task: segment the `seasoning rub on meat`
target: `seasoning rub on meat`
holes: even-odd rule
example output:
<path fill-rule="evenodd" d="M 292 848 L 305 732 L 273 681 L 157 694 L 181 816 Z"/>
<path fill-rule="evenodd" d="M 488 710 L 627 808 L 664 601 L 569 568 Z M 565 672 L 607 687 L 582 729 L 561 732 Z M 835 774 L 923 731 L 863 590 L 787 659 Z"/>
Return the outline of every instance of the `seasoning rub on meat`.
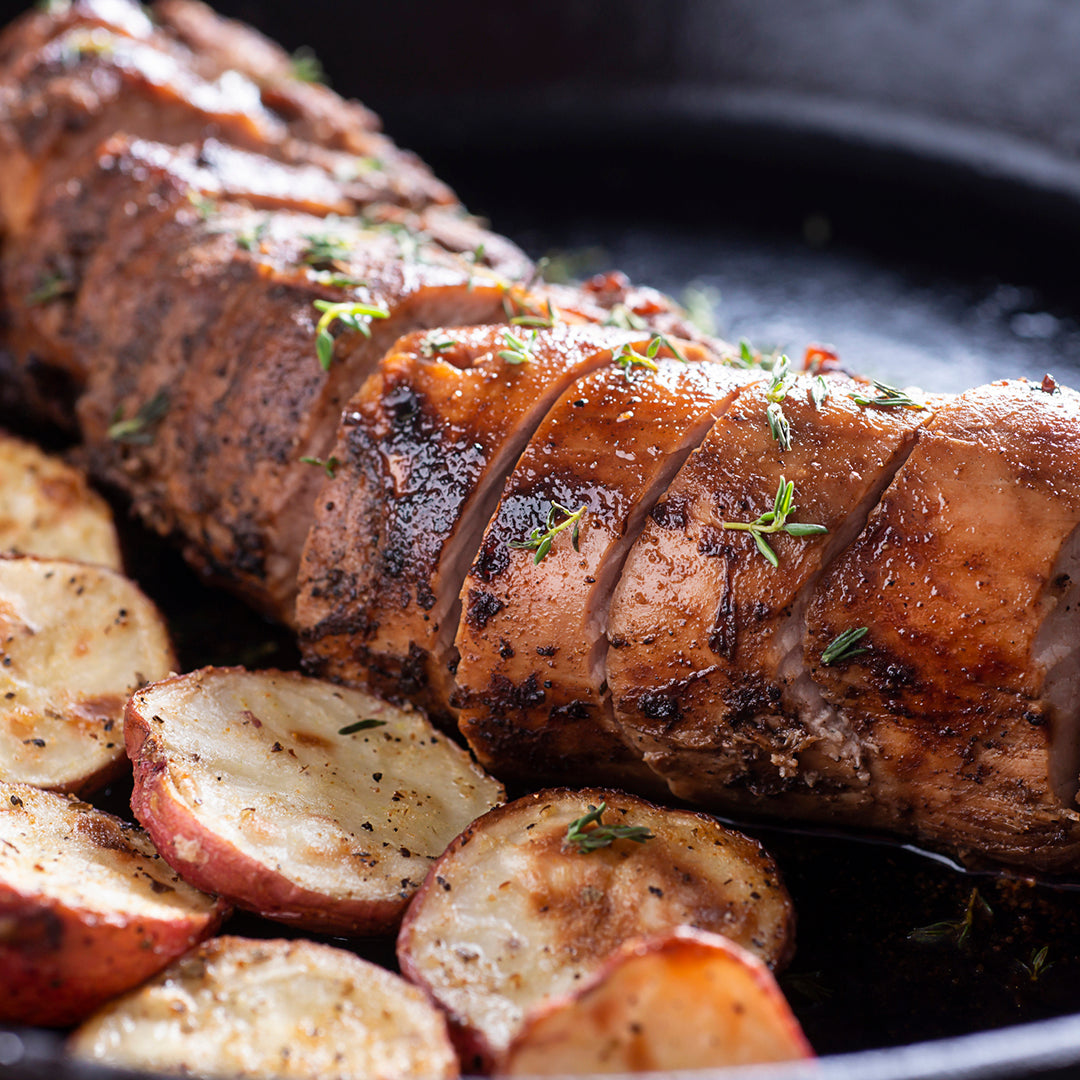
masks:
<path fill-rule="evenodd" d="M 958 854 L 1043 871 L 1073 873 L 1080 862 L 1077 642 L 1080 398 L 1054 383 L 1001 382 L 955 397 L 929 397 L 835 374 L 795 373 L 701 337 L 669 300 L 613 274 L 573 288 L 543 284 L 522 252 L 469 216 L 424 165 L 388 140 L 368 110 L 295 78 L 285 53 L 191 0 L 161 0 L 149 17 L 127 0 L 79 0 L 27 15 L 0 36 L 0 225 L 5 233 L 0 286 L 8 326 L 3 376 L 25 406 L 78 432 L 96 475 L 125 490 L 149 525 L 176 536 L 194 565 L 297 629 L 311 671 L 421 704 L 443 723 L 459 723 L 477 756 L 497 774 L 529 781 L 613 783 L 671 793 L 717 809 L 882 828 Z"/>

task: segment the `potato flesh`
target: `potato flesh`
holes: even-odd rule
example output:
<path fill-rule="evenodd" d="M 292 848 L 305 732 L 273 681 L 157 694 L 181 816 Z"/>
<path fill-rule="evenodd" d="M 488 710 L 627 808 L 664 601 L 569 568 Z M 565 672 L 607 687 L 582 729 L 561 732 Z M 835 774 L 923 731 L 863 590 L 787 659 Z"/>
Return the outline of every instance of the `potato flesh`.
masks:
<path fill-rule="evenodd" d="M 126 920 L 173 922 L 194 917 L 205 920 L 219 907 L 214 899 L 185 884 L 161 859 L 146 834 L 140 829 L 82 803 L 25 785 L 0 783 L 0 889 L 20 898 L 22 904 L 58 905 L 84 914 L 89 921 L 122 925 Z"/>
<path fill-rule="evenodd" d="M 164 756 L 172 795 L 197 817 L 201 833 L 184 838 L 177 853 L 196 862 L 213 859 L 213 847 L 224 843 L 302 887 L 335 898 L 404 899 L 420 884 L 429 866 L 461 829 L 502 799 L 502 787 L 476 767 L 461 749 L 437 732 L 419 712 L 395 707 L 362 692 L 286 673 L 206 670 L 149 687 L 134 697 L 130 708 L 146 721 L 155 753 Z M 380 724 L 345 736 L 339 731 L 366 719 Z M 222 882 L 222 892 L 232 892 L 232 883 Z"/>
<path fill-rule="evenodd" d="M 222 1076 L 304 1078 L 319 1080 L 350 1077 L 393 1080 L 406 1077 L 447 1078 L 457 1075 L 456 1061 L 442 1017 L 420 992 L 400 978 L 345 951 L 304 941 L 253 941 L 226 936 L 207 943 L 180 959 L 153 981 L 102 1010 L 74 1033 L 68 1047 L 75 1056 L 106 1064 L 158 1072 Z"/>
<path fill-rule="evenodd" d="M 791 947 L 791 905 L 774 866 L 755 843 L 700 814 L 665 809 L 616 791 L 540 792 L 496 810 L 467 830 L 439 861 L 407 913 L 398 942 L 399 961 L 406 976 L 426 986 L 468 1036 L 477 1041 L 482 1058 L 505 1049 L 528 1009 L 544 998 L 569 992 L 628 940 L 664 932 L 683 924 L 723 933 L 772 964 L 785 958 Z M 564 845 L 569 824 L 603 801 L 609 806 L 602 822 L 648 826 L 655 838 L 641 844 L 625 839 L 585 855 Z"/>
<path fill-rule="evenodd" d="M 124 762 L 123 713 L 128 696 L 146 681 L 161 678 L 176 664 L 163 618 L 134 584 L 112 570 L 59 560 L 0 558 L 0 778 L 58 790 L 83 791 Z"/>
<path fill-rule="evenodd" d="M 60 460 L 19 439 L 0 433 L 0 552 L 38 555 L 43 557 L 75 559 L 120 570 L 121 562 L 118 540 L 110 509 L 103 499 L 90 489 L 83 475 Z"/>
<path fill-rule="evenodd" d="M 751 955 L 717 935 L 682 930 L 661 942 L 628 944 L 591 986 L 529 1018 L 501 1065 L 500 1075 L 579 1075 L 722 1068 L 805 1058 L 813 1053 L 768 969 Z"/>

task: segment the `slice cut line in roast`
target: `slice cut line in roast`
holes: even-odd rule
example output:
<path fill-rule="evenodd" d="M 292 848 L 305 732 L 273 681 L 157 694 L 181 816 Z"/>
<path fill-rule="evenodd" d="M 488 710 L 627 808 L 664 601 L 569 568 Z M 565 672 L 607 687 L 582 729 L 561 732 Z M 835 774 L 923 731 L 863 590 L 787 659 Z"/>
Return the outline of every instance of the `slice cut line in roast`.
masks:
<path fill-rule="evenodd" d="M 749 376 L 714 361 L 711 354 L 688 344 L 677 346 L 684 358 L 679 360 L 666 348 L 655 356 L 655 370 L 634 365 L 629 353 L 577 381 L 562 394 L 530 441 L 508 480 L 461 593 L 464 612 L 457 638 L 459 726 L 480 759 L 519 779 L 602 776 L 609 782 L 645 783 L 649 774 L 625 748 L 611 720 L 605 670 L 608 605 L 625 558 L 654 505 L 680 467 L 739 393 Z M 525 545 L 535 529 L 538 535 L 580 513 L 577 546 L 566 528 L 544 553 Z M 647 360 L 648 339 L 634 343 L 634 355 Z"/>
<path fill-rule="evenodd" d="M 866 823 L 917 834 L 964 857 L 973 850 L 1049 872 L 1073 865 L 1080 846 L 1080 818 L 1076 805 L 1078 747 L 1076 575 L 1080 537 L 1080 490 L 1061 465 L 1080 454 L 1080 397 L 1070 391 L 1014 381 L 978 387 L 939 407 L 858 538 L 820 581 L 807 612 L 806 663 L 822 696 L 876 750 L 866 763 L 873 800 L 863 814 Z M 844 628 L 866 625 L 866 652 L 841 663 L 822 664 L 821 653 Z"/>
<path fill-rule="evenodd" d="M 349 682 L 374 684 L 383 692 L 420 701 L 434 715 L 448 715 L 462 582 L 472 563 L 507 476 L 554 401 L 578 377 L 610 362 L 611 349 L 633 338 L 623 331 L 560 324 L 532 335 L 528 330 L 486 327 L 415 334 L 397 344 L 346 410 L 335 454 L 337 475 L 324 486 L 302 565 L 298 614 L 306 662 L 313 671 Z M 518 364 L 506 359 L 512 336 L 528 342 L 529 358 Z"/>
<path fill-rule="evenodd" d="M 464 750 L 436 731 L 419 711 L 392 706 L 361 691 L 287 673 L 210 668 L 157 683 L 133 695 L 125 718 L 128 751 L 136 771 L 132 807 L 166 861 L 193 883 L 227 897 L 239 907 L 313 931 L 358 936 L 391 931 L 430 866 L 456 834 L 502 799 L 502 787 L 477 767 Z"/>
<path fill-rule="evenodd" d="M 821 401 L 821 384 L 809 376 L 789 376 L 782 406 L 790 431 L 791 446 L 784 451 L 768 423 L 773 379 L 748 388 L 719 420 L 667 490 L 628 560 L 612 604 L 607 669 L 618 725 L 675 793 L 722 807 L 730 789 L 745 803 L 745 786 L 766 790 L 789 787 L 806 779 L 799 755 L 819 748 L 823 766 L 850 772 L 845 734 L 804 720 L 795 688 L 800 672 L 792 657 L 801 654 L 803 614 L 811 588 L 824 568 L 855 537 L 891 476 L 911 450 L 916 429 L 931 415 L 930 410 L 861 407 L 851 397 L 862 385 L 830 375 Z M 826 535 L 761 534 L 778 562 L 774 567 L 756 545 L 752 532 L 725 528 L 725 522 L 749 523 L 772 511 L 781 481 L 794 484 L 790 523 L 824 526 Z"/>

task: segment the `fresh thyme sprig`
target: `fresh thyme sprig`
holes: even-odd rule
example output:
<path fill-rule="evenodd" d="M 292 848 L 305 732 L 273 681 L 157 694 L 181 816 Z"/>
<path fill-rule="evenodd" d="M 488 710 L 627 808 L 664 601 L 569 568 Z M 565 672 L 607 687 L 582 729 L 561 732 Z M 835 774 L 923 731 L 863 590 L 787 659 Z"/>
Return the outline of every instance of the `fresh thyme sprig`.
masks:
<path fill-rule="evenodd" d="M 322 314 L 316 326 L 316 351 L 320 364 L 324 370 L 329 370 L 333 361 L 335 339 L 330 327 L 336 320 L 346 328 L 357 331 L 367 337 L 371 337 L 370 320 L 375 318 L 384 319 L 389 317 L 389 312 L 381 306 L 352 301 L 334 302 L 320 299 L 314 301 L 314 305 Z"/>
<path fill-rule="evenodd" d="M 311 456 L 304 456 L 299 459 L 301 463 L 319 466 L 323 468 L 328 478 L 334 479 L 340 462 L 333 454 L 327 459 Z"/>
<path fill-rule="evenodd" d="M 648 827 L 631 825 L 614 825 L 604 824 L 601 819 L 607 809 L 606 802 L 601 802 L 599 806 L 589 805 L 589 812 L 569 824 L 564 844 L 569 847 L 576 847 L 579 852 L 585 854 L 610 846 L 618 839 L 627 839 L 639 843 L 643 843 L 655 837 Z"/>
<path fill-rule="evenodd" d="M 647 323 L 645 319 L 634 312 L 623 303 L 616 303 L 611 308 L 608 315 L 603 324 L 605 326 L 638 331 L 647 329 Z"/>
<path fill-rule="evenodd" d="M 74 291 L 74 285 L 65 275 L 59 272 L 55 272 L 41 278 L 36 288 L 27 296 L 25 301 L 28 306 L 38 306 L 46 304 L 61 297 L 71 295 Z"/>
<path fill-rule="evenodd" d="M 164 388 L 139 407 L 134 415 L 127 419 L 123 418 L 122 408 L 118 408 L 107 431 L 108 437 L 114 441 L 136 444 L 149 445 L 153 440 L 152 430 L 168 411 L 170 401 L 168 392 Z"/>
<path fill-rule="evenodd" d="M 861 406 L 869 406 L 883 408 L 897 407 L 918 410 L 925 410 L 926 406 L 922 403 L 917 401 L 904 391 L 890 385 L 874 380 L 873 385 L 877 393 L 873 395 L 865 394 L 859 391 L 848 392 L 848 397 Z"/>
<path fill-rule="evenodd" d="M 841 660 L 847 660 L 861 654 L 866 653 L 869 649 L 862 647 L 855 647 L 867 634 L 869 628 L 864 626 L 847 630 L 838 635 L 823 651 L 821 655 L 821 663 L 826 666 Z"/>
<path fill-rule="evenodd" d="M 348 255 L 349 248 L 346 240 L 341 237 L 330 234 L 309 234 L 304 236 L 307 245 L 301 254 L 301 262 L 318 270 L 339 270 L 339 261 Z"/>
<path fill-rule="evenodd" d="M 559 319 L 554 310 L 550 299 L 547 299 L 544 314 L 524 314 L 511 317 L 509 321 L 512 325 L 526 327 L 544 328 L 551 329 Z"/>
<path fill-rule="evenodd" d="M 429 359 L 450 349 L 459 344 L 456 340 L 438 331 L 431 331 L 425 335 L 420 344 L 421 355 Z"/>
<path fill-rule="evenodd" d="M 1053 962 L 1047 962 L 1049 946 L 1045 945 L 1040 948 L 1032 948 L 1029 962 L 1016 961 L 1019 971 L 1027 976 L 1031 983 L 1037 982 L 1048 970 L 1054 966 Z"/>
<path fill-rule="evenodd" d="M 659 371 L 659 366 L 654 359 L 659 348 L 659 339 L 653 339 L 648 346 L 645 355 L 638 353 L 631 344 L 623 344 L 618 351 L 613 354 L 612 363 L 620 368 L 628 382 L 634 382 L 634 369 L 642 369 L 643 373 Z"/>
<path fill-rule="evenodd" d="M 931 944 L 951 940 L 960 948 L 966 947 L 974 928 L 976 918 L 979 913 L 990 919 L 993 915 L 992 908 L 980 894 L 978 888 L 973 888 L 968 899 L 964 915 L 959 919 L 943 921 L 914 929 L 908 935 L 908 940 L 920 944 Z"/>
<path fill-rule="evenodd" d="M 498 352 L 497 356 L 509 364 L 516 365 L 527 364 L 535 359 L 534 349 L 537 336 L 537 332 L 534 328 L 527 342 L 523 340 L 509 330 L 504 330 L 502 336 L 507 348 Z"/>
<path fill-rule="evenodd" d="M 571 542 L 575 551 L 579 551 L 579 534 L 580 526 L 588 506 L 582 505 L 575 512 L 560 504 L 552 502 L 545 523 L 545 528 L 537 527 L 533 529 L 525 541 L 509 541 L 508 546 L 513 549 L 535 551 L 534 564 L 539 564 L 550 551 L 556 534 L 571 527 Z M 557 515 L 562 515 L 565 519 L 556 525 Z"/>
<path fill-rule="evenodd" d="M 312 48 L 308 46 L 301 46 L 293 52 L 290 59 L 291 75 L 299 81 L 309 83 L 326 83 L 325 72 L 322 64 Z"/>
<path fill-rule="evenodd" d="M 790 425 L 783 411 L 782 404 L 790 387 L 787 381 L 790 373 L 790 360 L 786 355 L 782 355 L 773 367 L 769 384 L 766 390 L 766 398 L 769 403 L 766 411 L 766 415 L 771 435 L 777 443 L 781 451 L 789 450 L 792 444 Z"/>
<path fill-rule="evenodd" d="M 338 730 L 338 735 L 350 735 L 365 730 L 371 729 L 377 727 L 386 726 L 387 722 L 375 719 L 362 719 L 344 726 Z"/>
<path fill-rule="evenodd" d="M 765 539 L 765 535 L 782 532 L 794 537 L 803 537 L 826 534 L 827 528 L 818 524 L 788 522 L 787 518 L 794 512 L 793 500 L 794 490 L 794 481 L 788 481 L 782 476 L 775 496 L 773 509 L 763 514 L 753 522 L 745 523 L 722 521 L 722 529 L 749 531 L 759 551 L 774 568 L 779 566 L 778 557 Z"/>
<path fill-rule="evenodd" d="M 830 395 L 830 387 L 822 375 L 817 375 L 813 377 L 808 390 L 809 396 L 814 407 L 819 410 Z"/>

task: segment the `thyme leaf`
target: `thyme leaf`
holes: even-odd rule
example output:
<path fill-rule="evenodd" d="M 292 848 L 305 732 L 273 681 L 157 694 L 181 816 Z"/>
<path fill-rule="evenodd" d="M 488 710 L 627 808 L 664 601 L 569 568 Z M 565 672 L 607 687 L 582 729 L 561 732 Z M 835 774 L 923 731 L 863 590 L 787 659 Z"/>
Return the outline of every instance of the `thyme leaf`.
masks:
<path fill-rule="evenodd" d="M 39 279 L 37 287 L 27 296 L 25 301 L 28 306 L 36 306 L 43 305 L 64 296 L 71 296 L 74 292 L 74 285 L 62 272 L 55 272 Z"/>
<path fill-rule="evenodd" d="M 323 468 L 328 478 L 335 479 L 336 470 L 340 463 L 336 456 L 332 455 L 327 459 L 311 456 L 304 456 L 299 459 L 301 463 L 319 466 Z"/>
<path fill-rule="evenodd" d="M 314 51 L 310 46 L 301 46 L 292 53 L 290 60 L 291 74 L 296 80 L 307 83 L 325 83 L 326 79 L 323 65 Z"/>
<path fill-rule="evenodd" d="M 507 348 L 498 352 L 498 357 L 511 365 L 520 365 L 528 363 L 535 359 L 534 348 L 537 336 L 537 332 L 534 328 L 527 342 L 518 337 L 512 332 L 504 329 L 502 337 Z"/>
<path fill-rule="evenodd" d="M 869 650 L 862 647 L 854 647 L 868 634 L 868 626 L 846 630 L 838 635 L 823 651 L 821 655 L 821 663 L 826 666 L 841 660 L 848 660 L 858 655 L 865 653 Z"/>
<path fill-rule="evenodd" d="M 788 517 L 796 510 L 793 505 L 794 481 L 787 481 L 782 475 L 774 500 L 773 509 L 759 516 L 755 521 L 744 523 L 723 521 L 722 529 L 749 531 L 759 552 L 774 568 L 779 566 L 779 561 L 774 551 L 765 539 L 766 535 L 782 532 L 794 537 L 803 537 L 826 534 L 827 528 L 819 524 L 788 522 Z"/>
<path fill-rule="evenodd" d="M 647 827 L 630 825 L 609 825 L 602 822 L 602 816 L 607 809 L 606 802 L 602 801 L 599 806 L 589 805 L 589 812 L 569 824 L 565 840 L 567 847 L 576 847 L 580 853 L 585 854 L 610 846 L 618 839 L 627 839 L 639 843 L 643 843 L 655 837 Z"/>
<path fill-rule="evenodd" d="M 559 532 L 572 527 L 571 542 L 575 551 L 579 551 L 579 528 L 587 509 L 587 505 L 582 505 L 576 512 L 558 503 L 552 502 L 546 520 L 544 528 L 535 527 L 525 541 L 508 541 L 508 548 L 535 551 L 534 564 L 539 564 L 550 551 L 555 537 Z M 556 524 L 559 514 L 565 519 Z"/>
<path fill-rule="evenodd" d="M 125 419 L 122 413 L 122 407 L 118 408 L 107 431 L 108 437 L 114 441 L 135 444 L 148 445 L 153 442 L 152 430 L 168 411 L 170 401 L 168 392 L 164 388 L 139 407 L 132 417 Z"/>
<path fill-rule="evenodd" d="M 383 726 L 386 726 L 386 722 L 375 719 L 363 719 L 347 725 L 339 729 L 338 735 L 350 735 L 361 731 Z"/>
<path fill-rule="evenodd" d="M 873 395 L 865 394 L 859 391 L 848 392 L 848 396 L 859 405 L 883 408 L 897 407 L 918 410 L 925 410 L 926 406 L 914 399 L 903 390 L 881 382 L 874 379 L 873 385 L 877 393 Z"/>
<path fill-rule="evenodd" d="M 318 270 L 330 271 L 339 269 L 339 261 L 348 255 L 349 248 L 347 242 L 341 237 L 330 234 L 310 234 L 303 236 L 307 244 L 301 255 L 301 262 Z"/>
<path fill-rule="evenodd" d="M 385 308 L 378 305 L 352 301 L 334 302 L 320 299 L 314 301 L 314 307 L 322 313 L 316 327 L 316 351 L 320 364 L 324 370 L 329 371 L 333 361 L 335 338 L 330 328 L 336 320 L 348 329 L 359 332 L 366 337 L 371 338 L 370 320 L 375 318 L 384 319 L 389 317 L 389 313 Z"/>
<path fill-rule="evenodd" d="M 646 320 L 634 312 L 627 306 L 621 302 L 613 305 L 603 325 L 607 327 L 615 327 L 628 330 L 647 330 Z"/>
<path fill-rule="evenodd" d="M 973 888 L 968 899 L 964 915 L 959 919 L 947 920 L 916 928 L 908 934 L 908 940 L 918 944 L 931 944 L 951 940 L 960 948 L 964 948 L 969 942 L 977 915 L 981 913 L 988 918 L 994 916 L 990 906 L 979 892 L 978 888 Z"/>
<path fill-rule="evenodd" d="M 1032 983 L 1037 982 L 1048 970 L 1054 966 L 1053 962 L 1047 962 L 1049 946 L 1045 945 L 1040 948 L 1032 948 L 1029 962 L 1017 961 L 1017 966 L 1022 973 L 1026 975 Z"/>
<path fill-rule="evenodd" d="M 783 412 L 782 403 L 790 388 L 788 381 L 790 373 L 790 359 L 783 354 L 774 365 L 766 392 L 766 398 L 769 403 L 767 407 L 766 415 L 771 435 L 782 451 L 790 450 L 792 443 L 790 425 Z"/>
<path fill-rule="evenodd" d="M 821 374 L 814 376 L 808 391 L 811 401 L 815 408 L 819 410 L 830 395 L 831 391 L 829 385 Z"/>
<path fill-rule="evenodd" d="M 439 331 L 431 331 L 425 335 L 420 345 L 421 355 L 429 359 L 450 349 L 459 344 L 456 340 Z"/>
<path fill-rule="evenodd" d="M 558 320 L 549 298 L 545 307 L 545 313 L 541 315 L 533 314 L 524 314 L 511 317 L 509 321 L 512 325 L 519 326 L 551 329 Z"/>

